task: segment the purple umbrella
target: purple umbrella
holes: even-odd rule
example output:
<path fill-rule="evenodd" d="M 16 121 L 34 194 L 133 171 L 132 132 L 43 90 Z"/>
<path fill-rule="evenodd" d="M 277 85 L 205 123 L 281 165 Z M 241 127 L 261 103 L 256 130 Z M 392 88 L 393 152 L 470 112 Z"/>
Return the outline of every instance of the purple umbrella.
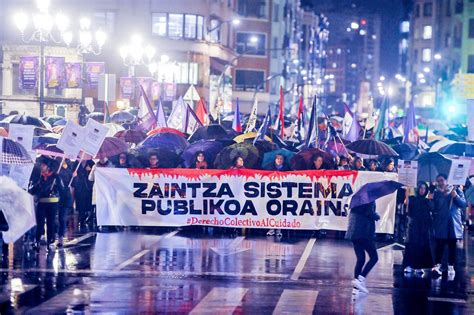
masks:
<path fill-rule="evenodd" d="M 190 168 L 195 163 L 195 159 L 198 152 L 203 152 L 207 163 L 208 163 L 208 168 L 213 168 L 213 163 L 218 153 L 222 150 L 224 146 L 221 142 L 210 140 L 200 140 L 194 143 L 193 143 L 186 148 L 183 152 L 181 156 L 184 162 L 185 168 Z"/>
<path fill-rule="evenodd" d="M 106 137 L 99 151 L 96 156 L 96 158 L 102 158 L 114 156 L 127 151 L 128 150 L 128 146 L 124 141 L 117 138 L 111 137 Z"/>
<path fill-rule="evenodd" d="M 186 139 L 176 134 L 172 133 L 160 133 L 148 137 L 142 142 L 138 146 L 139 152 L 145 152 L 151 149 L 163 148 L 174 152 L 179 156 L 189 144 Z"/>
<path fill-rule="evenodd" d="M 363 185 L 352 197 L 350 204 L 350 209 L 370 203 L 380 198 L 391 194 L 402 187 L 404 186 L 396 181 L 388 180 L 383 180 L 385 181 L 374 182 Z"/>

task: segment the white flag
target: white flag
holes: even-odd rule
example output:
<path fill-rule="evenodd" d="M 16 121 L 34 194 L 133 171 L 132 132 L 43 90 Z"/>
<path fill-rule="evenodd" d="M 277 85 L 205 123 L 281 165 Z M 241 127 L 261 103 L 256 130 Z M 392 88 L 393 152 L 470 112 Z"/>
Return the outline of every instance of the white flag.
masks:
<path fill-rule="evenodd" d="M 176 102 L 168 119 L 167 123 L 168 127 L 173 128 L 174 128 L 183 132 L 185 132 L 186 126 L 186 105 L 182 97 L 180 97 Z"/>
<path fill-rule="evenodd" d="M 247 125 L 245 132 L 246 133 L 254 131 L 255 129 L 257 118 L 258 105 L 258 101 L 256 97 L 251 111 Z"/>

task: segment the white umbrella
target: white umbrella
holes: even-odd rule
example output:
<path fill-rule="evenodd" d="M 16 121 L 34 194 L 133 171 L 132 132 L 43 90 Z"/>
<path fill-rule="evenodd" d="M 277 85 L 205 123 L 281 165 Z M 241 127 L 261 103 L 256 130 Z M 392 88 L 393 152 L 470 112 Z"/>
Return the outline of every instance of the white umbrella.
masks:
<path fill-rule="evenodd" d="M 125 130 L 125 128 L 120 125 L 113 123 L 107 123 L 103 125 L 107 126 L 109 129 L 109 130 L 107 134 L 107 137 L 113 137 L 117 132 Z"/>
<path fill-rule="evenodd" d="M 449 140 L 442 140 L 433 144 L 429 151 L 430 152 L 437 152 L 442 148 L 453 143 L 455 143 L 455 141 Z"/>

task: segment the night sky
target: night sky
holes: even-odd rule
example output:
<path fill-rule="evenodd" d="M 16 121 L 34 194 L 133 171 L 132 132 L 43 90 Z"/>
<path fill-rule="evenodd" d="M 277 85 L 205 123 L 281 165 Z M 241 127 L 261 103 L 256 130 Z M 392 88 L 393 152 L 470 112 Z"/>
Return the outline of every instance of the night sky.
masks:
<path fill-rule="evenodd" d="M 395 75 L 398 71 L 398 51 L 399 29 L 399 24 L 403 14 L 403 7 L 402 2 L 407 0 L 302 0 L 302 5 L 312 5 L 317 13 L 324 13 L 324 7 L 331 7 L 335 10 L 340 11 L 344 8 L 350 8 L 353 3 L 361 12 L 368 11 L 380 14 L 381 16 L 382 23 L 381 54 L 381 59 L 380 63 L 381 70 L 381 74 L 390 75 Z M 329 26 L 331 27 L 338 27 L 334 24 Z"/>

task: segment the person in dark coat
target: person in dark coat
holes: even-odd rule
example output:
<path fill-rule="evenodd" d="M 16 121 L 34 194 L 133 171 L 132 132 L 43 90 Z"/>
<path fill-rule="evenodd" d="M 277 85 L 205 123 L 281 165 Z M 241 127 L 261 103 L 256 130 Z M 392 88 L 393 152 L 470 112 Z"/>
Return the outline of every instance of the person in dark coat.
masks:
<path fill-rule="evenodd" d="M 203 151 L 199 151 L 196 155 L 194 164 L 192 168 L 197 169 L 208 169 L 209 167 L 205 156 Z"/>
<path fill-rule="evenodd" d="M 403 261 L 404 272 L 408 274 L 414 271 L 419 274 L 423 272 L 422 270 L 431 268 L 433 266 L 433 262 L 430 245 L 430 237 L 432 225 L 432 219 L 431 214 L 433 206 L 432 201 L 427 198 L 428 192 L 428 185 L 422 181 L 417 187 L 416 196 L 411 196 L 408 200 L 408 230 L 406 244 Z"/>
<path fill-rule="evenodd" d="M 118 163 L 114 166 L 117 168 L 129 168 L 130 166 L 129 159 L 127 155 L 127 153 L 120 153 L 118 157 Z"/>
<path fill-rule="evenodd" d="M 276 154 L 275 157 L 274 161 L 268 169 L 268 170 L 281 171 L 289 171 L 290 169 L 290 168 L 287 163 L 286 164 L 285 157 L 281 154 Z"/>
<path fill-rule="evenodd" d="M 434 205 L 433 212 L 433 223 L 435 242 L 435 265 L 432 270 L 435 274 L 442 275 L 441 262 L 446 246 L 448 247 L 448 278 L 454 278 L 455 274 L 454 265 L 456 261 L 456 254 L 457 240 L 463 239 L 463 230 L 462 217 L 467 205 L 466 200 L 462 191 L 459 187 L 454 187 L 447 184 L 447 176 L 443 174 L 439 174 L 436 179 L 437 183 L 437 188 L 432 197 Z"/>
<path fill-rule="evenodd" d="M 375 237 L 375 221 L 379 221 L 380 217 L 376 211 L 376 205 L 374 200 L 373 202 L 356 207 L 355 207 L 350 210 L 348 227 L 346 234 L 346 238 L 352 241 L 357 260 L 354 271 L 354 278 L 352 282 L 354 288 L 364 293 L 368 293 L 365 281 L 368 274 L 378 261 L 378 256 L 374 241 Z M 365 253 L 367 252 L 369 256 L 369 261 L 365 263 Z"/>
<path fill-rule="evenodd" d="M 89 181 L 89 175 L 95 163 L 91 160 L 87 161 L 82 161 L 78 168 L 76 174 L 75 172 L 72 185 L 74 193 L 76 209 L 79 215 L 79 224 L 84 225 L 88 216 L 89 216 L 92 210 L 92 196 L 93 182 Z M 76 169 L 78 161 L 76 162 L 72 168 Z"/>
<path fill-rule="evenodd" d="M 44 226 L 46 220 L 47 232 L 47 241 L 48 249 L 50 249 L 54 246 L 56 230 L 56 217 L 58 210 L 58 205 L 60 197 L 64 190 L 64 185 L 60 177 L 56 172 L 58 168 L 57 162 L 51 159 L 43 158 L 40 163 L 41 174 L 38 180 L 33 185 L 30 192 L 38 198 L 38 205 L 36 211 L 37 230 L 36 231 L 36 242 L 35 247 L 38 251 L 41 237 L 44 233 Z"/>
<path fill-rule="evenodd" d="M 72 213 L 73 203 L 73 198 L 71 189 L 68 184 L 72 182 L 73 172 L 70 165 L 69 161 L 65 160 L 60 168 L 59 175 L 65 187 L 64 188 L 60 196 L 58 207 L 58 242 L 59 247 L 63 246 L 66 229 L 68 214 Z"/>

